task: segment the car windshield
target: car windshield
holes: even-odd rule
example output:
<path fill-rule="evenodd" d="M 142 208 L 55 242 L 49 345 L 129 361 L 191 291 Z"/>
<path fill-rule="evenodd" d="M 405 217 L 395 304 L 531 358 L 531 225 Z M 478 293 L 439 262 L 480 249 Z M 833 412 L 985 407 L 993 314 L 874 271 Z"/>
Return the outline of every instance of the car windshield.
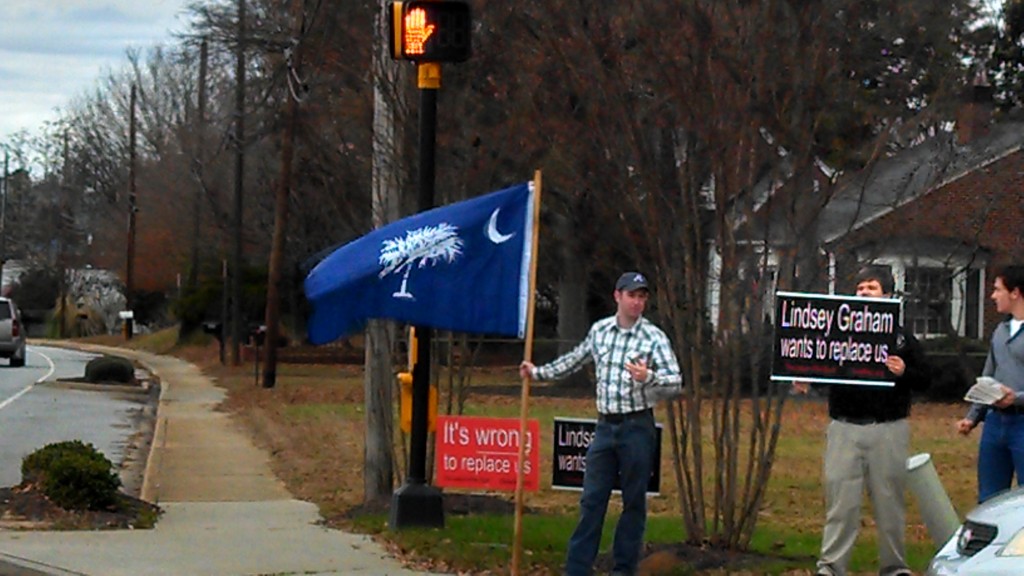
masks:
<path fill-rule="evenodd" d="M 0 302 L 0 320 L 6 320 L 11 319 L 12 315 L 11 307 L 9 303 L 5 301 L 6 302 Z"/>

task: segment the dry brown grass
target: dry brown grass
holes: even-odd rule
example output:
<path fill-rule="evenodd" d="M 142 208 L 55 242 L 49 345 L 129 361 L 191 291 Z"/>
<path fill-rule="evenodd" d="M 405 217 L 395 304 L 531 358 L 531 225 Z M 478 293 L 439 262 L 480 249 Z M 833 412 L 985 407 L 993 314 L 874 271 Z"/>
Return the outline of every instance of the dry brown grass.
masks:
<path fill-rule="evenodd" d="M 225 368 L 218 363 L 216 346 L 181 348 L 174 353 L 198 364 L 230 392 L 224 408 L 236 414 L 248 426 L 257 442 L 271 453 L 275 471 L 296 497 L 317 503 L 329 525 L 349 526 L 346 513 L 363 504 L 363 391 L 362 366 L 280 365 L 277 388 L 267 390 L 255 384 L 253 364 Z M 821 458 L 828 419 L 824 401 L 800 398 L 788 400 L 773 473 L 759 521 L 759 529 L 784 529 L 787 535 L 818 540 L 822 521 Z M 956 435 L 953 424 L 963 413 L 962 405 L 916 404 L 911 418 L 912 453 L 929 452 L 957 511 L 962 514 L 974 506 L 976 437 L 965 439 Z M 586 417 L 593 414 L 593 399 L 541 397 L 530 398 L 530 414 L 541 422 L 541 436 L 550 444 L 552 415 Z M 550 445 L 542 445 L 541 491 L 527 494 L 526 503 L 532 508 L 575 515 L 577 493 L 550 489 Z M 519 395 L 471 395 L 466 405 L 467 413 L 518 417 Z M 678 515 L 679 505 L 671 469 L 671 451 L 663 445 L 662 496 L 651 500 L 651 515 Z M 929 549 L 930 542 L 913 496 L 908 496 L 908 545 Z M 514 367 L 483 370 L 475 378 L 477 384 L 516 384 L 518 380 Z M 862 535 L 857 546 L 874 550 L 872 519 L 865 509 Z M 403 478 L 404 457 L 402 462 L 396 482 Z"/>
<path fill-rule="evenodd" d="M 231 392 L 225 409 L 238 413 L 250 426 L 259 441 L 273 454 L 277 471 L 296 495 L 319 502 L 328 519 L 362 503 L 363 398 L 362 367 L 354 366 L 280 365 L 277 387 L 269 390 L 255 385 L 252 365 L 228 369 L 217 364 L 215 353 L 192 358 Z M 820 484 L 824 431 L 828 421 L 825 403 L 808 398 L 788 401 L 774 469 L 762 517 L 781 524 L 817 533 L 822 513 Z M 912 453 L 929 452 L 957 511 L 964 512 L 973 505 L 975 494 L 975 438 L 965 439 L 956 435 L 953 422 L 964 412 L 961 405 L 917 404 L 912 413 Z M 593 414 L 593 399 L 540 397 L 530 398 L 530 413 L 541 420 L 543 438 L 551 438 L 551 415 L 587 417 Z M 550 490 L 550 461 L 541 468 L 542 490 L 528 495 L 529 505 L 544 508 L 575 507 L 576 494 Z M 519 396 L 487 396 L 471 394 L 466 411 L 516 417 L 519 409 Z M 671 452 L 663 446 L 663 496 L 652 501 L 652 513 L 674 514 L 678 508 L 676 487 L 669 473 Z M 477 381 L 510 384 L 518 381 L 513 367 L 487 370 Z M 924 531 L 912 497 L 908 521 L 912 537 Z"/>

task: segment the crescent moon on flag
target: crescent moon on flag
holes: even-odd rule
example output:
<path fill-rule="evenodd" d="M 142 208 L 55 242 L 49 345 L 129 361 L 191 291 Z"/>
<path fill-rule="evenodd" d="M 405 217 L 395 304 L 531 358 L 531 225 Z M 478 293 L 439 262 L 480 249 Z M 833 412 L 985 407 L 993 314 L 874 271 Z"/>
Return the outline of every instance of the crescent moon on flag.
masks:
<path fill-rule="evenodd" d="M 500 244 L 505 242 L 512 238 L 516 233 L 503 234 L 498 231 L 497 226 L 497 219 L 500 208 L 496 208 L 492 213 L 489 219 L 486 229 L 486 233 L 490 241 L 491 241 L 495 244 Z"/>

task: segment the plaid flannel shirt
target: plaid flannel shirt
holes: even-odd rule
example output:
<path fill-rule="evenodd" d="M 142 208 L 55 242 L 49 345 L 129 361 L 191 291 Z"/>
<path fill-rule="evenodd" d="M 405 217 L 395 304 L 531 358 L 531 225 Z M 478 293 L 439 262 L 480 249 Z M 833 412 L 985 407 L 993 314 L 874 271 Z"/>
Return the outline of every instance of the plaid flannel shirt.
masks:
<path fill-rule="evenodd" d="M 549 363 L 535 368 L 532 377 L 537 380 L 557 380 L 569 375 L 591 361 L 595 363 L 597 411 L 603 414 L 618 414 L 653 408 L 658 401 L 675 397 L 681 394 L 682 378 L 677 359 L 667 335 L 654 324 L 642 317 L 629 329 L 619 328 L 615 315 L 595 322 L 583 341 L 572 350 Z M 646 382 L 634 381 L 624 364 L 645 359 L 649 372 Z"/>

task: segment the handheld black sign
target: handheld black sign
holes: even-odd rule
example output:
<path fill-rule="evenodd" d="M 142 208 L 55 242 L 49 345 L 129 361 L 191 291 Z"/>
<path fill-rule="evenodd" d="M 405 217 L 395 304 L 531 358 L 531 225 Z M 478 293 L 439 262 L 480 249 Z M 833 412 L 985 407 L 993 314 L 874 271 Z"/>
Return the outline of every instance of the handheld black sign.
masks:
<path fill-rule="evenodd" d="M 776 303 L 772 379 L 837 384 L 894 385 L 891 374 L 885 367 L 886 358 L 896 350 L 900 321 L 901 299 L 812 294 L 791 292 L 776 292 Z"/>

